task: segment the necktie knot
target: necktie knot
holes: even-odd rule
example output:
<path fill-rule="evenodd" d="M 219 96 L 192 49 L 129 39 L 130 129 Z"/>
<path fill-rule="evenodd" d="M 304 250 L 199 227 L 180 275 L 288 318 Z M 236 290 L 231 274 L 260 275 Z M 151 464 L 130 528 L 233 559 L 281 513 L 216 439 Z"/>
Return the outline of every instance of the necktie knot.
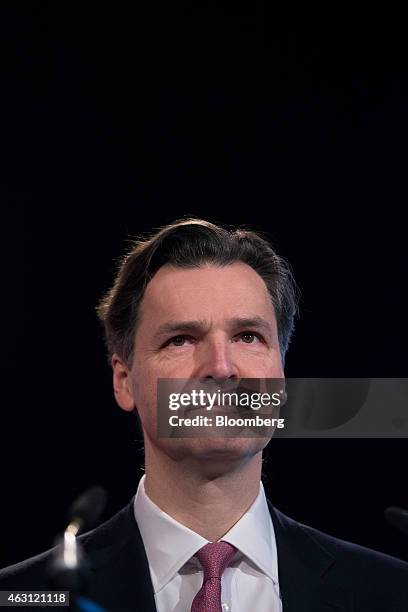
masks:
<path fill-rule="evenodd" d="M 204 575 L 204 581 L 205 581 L 211 578 L 216 578 L 220 579 L 224 571 L 232 559 L 236 551 L 236 548 L 227 542 L 221 541 L 219 542 L 209 543 L 203 546 L 196 554 L 202 566 Z"/>

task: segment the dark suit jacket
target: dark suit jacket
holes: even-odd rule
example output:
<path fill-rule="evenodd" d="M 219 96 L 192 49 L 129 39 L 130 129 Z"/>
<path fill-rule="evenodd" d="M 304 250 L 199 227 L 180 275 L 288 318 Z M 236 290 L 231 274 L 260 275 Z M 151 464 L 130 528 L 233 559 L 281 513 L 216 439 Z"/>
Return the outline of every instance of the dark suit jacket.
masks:
<path fill-rule="evenodd" d="M 277 541 L 279 573 L 279 580 L 284 612 L 408 612 L 408 563 L 332 537 L 292 520 L 269 504 Z M 132 499 L 129 505 L 107 521 L 79 538 L 91 565 L 92 578 L 88 595 L 105 608 L 113 612 L 156 612 L 155 603 L 146 554 L 134 516 Z M 0 590 L 47 590 L 49 586 L 45 578 L 45 568 L 52 551 L 48 551 L 0 571 Z M 253 610 L 258 612 L 255 600 Z"/>

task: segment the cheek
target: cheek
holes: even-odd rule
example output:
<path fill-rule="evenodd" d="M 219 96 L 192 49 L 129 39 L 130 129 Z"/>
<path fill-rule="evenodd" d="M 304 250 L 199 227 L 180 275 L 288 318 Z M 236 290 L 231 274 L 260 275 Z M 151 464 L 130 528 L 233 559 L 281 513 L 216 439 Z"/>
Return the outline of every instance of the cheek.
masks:
<path fill-rule="evenodd" d="M 157 394 L 156 379 L 147 378 L 139 371 L 140 375 L 134 374 L 132 377 L 132 381 L 133 395 L 138 413 L 143 424 L 147 426 L 155 422 L 156 414 Z"/>
<path fill-rule="evenodd" d="M 268 372 L 264 377 L 275 378 L 284 378 L 284 373 L 282 365 L 281 357 L 279 349 L 273 351 L 270 359 L 269 359 L 267 364 L 265 364 L 268 370 L 266 371 Z"/>
<path fill-rule="evenodd" d="M 248 351 L 244 354 L 242 351 L 239 357 L 237 355 L 237 363 L 245 374 L 246 377 L 263 378 L 283 378 L 283 371 L 281 363 L 280 354 L 278 350 L 273 350 L 268 352 L 262 351 L 257 352 L 253 351 L 250 355 Z"/>

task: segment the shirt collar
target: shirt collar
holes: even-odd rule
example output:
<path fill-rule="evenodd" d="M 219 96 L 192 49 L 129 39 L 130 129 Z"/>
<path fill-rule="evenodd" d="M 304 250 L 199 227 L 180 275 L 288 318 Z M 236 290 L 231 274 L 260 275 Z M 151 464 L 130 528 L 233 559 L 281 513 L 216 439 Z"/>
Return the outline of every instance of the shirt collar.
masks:
<path fill-rule="evenodd" d="M 146 551 L 151 573 L 153 586 L 155 593 L 161 590 L 171 579 L 196 552 L 209 541 L 177 521 L 154 504 L 146 494 L 144 485 L 145 475 L 139 483 L 134 502 L 134 513 Z M 233 545 L 277 584 L 278 578 L 277 549 L 272 520 L 269 512 L 262 482 L 260 482 L 260 488 L 257 498 L 249 509 L 233 527 L 221 539 Z"/>
<path fill-rule="evenodd" d="M 259 492 L 257 497 L 252 505 L 236 524 L 221 539 L 235 546 L 245 556 L 250 560 L 266 575 L 272 579 L 274 583 L 278 584 L 278 569 L 277 548 L 275 534 L 262 482 L 260 482 Z"/>

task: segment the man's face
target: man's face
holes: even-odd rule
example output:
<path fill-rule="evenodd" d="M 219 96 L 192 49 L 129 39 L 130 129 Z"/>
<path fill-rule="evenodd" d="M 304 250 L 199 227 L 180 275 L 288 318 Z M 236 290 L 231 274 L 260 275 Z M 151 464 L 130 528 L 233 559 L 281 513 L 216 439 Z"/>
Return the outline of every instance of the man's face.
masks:
<path fill-rule="evenodd" d="M 144 431 L 145 445 L 178 459 L 189 457 L 200 459 L 218 456 L 236 458 L 254 455 L 266 445 L 267 440 L 256 438 L 157 438 L 157 378 L 212 379 L 216 382 L 244 378 L 284 378 L 274 310 L 264 281 L 251 267 L 243 263 L 236 263 L 224 267 L 207 265 L 197 269 L 183 269 L 166 265 L 159 270 L 148 284 L 140 308 L 139 324 L 135 335 L 134 356 L 131 370 L 127 372 L 118 358 L 113 357 L 115 395 L 120 406 L 126 410 L 137 409 Z"/>

